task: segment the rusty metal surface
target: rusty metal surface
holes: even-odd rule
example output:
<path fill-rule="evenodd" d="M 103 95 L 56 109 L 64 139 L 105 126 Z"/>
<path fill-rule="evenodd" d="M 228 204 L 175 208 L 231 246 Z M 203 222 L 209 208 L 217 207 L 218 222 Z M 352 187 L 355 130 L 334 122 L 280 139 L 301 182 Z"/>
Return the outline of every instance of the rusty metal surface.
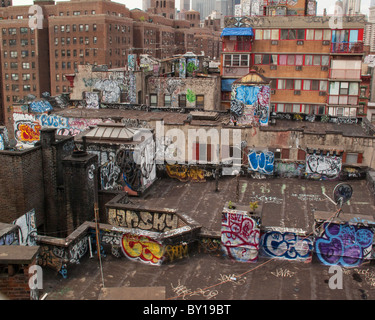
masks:
<path fill-rule="evenodd" d="M 193 252 L 189 257 L 159 266 L 153 266 L 135 262 L 122 258 L 115 258 L 109 252 L 102 262 L 105 287 L 165 287 L 165 296 L 167 300 L 260 300 L 264 299 L 279 300 L 321 300 L 334 299 L 357 300 L 375 299 L 375 267 L 369 262 L 357 268 L 343 268 L 343 289 L 330 289 L 329 284 L 330 275 L 328 266 L 323 265 L 314 258 L 311 263 L 285 261 L 261 257 L 256 263 L 244 263 L 231 261 L 219 254 L 214 255 Z M 314 210 L 335 212 L 335 205 L 323 195 L 323 192 L 332 198 L 332 191 L 339 182 L 321 181 L 312 181 L 297 179 L 278 179 L 256 180 L 243 177 L 239 179 L 239 203 L 246 205 L 251 201 L 257 200 L 263 203 L 262 225 L 292 228 L 299 228 L 312 233 L 314 214 Z M 204 183 L 184 182 L 168 179 L 159 179 L 143 198 L 132 200 L 150 205 L 175 209 L 189 215 L 208 230 L 220 231 L 222 208 L 228 200 L 236 201 L 237 189 L 236 178 L 227 177 L 220 180 L 219 192 L 215 192 L 215 181 L 208 181 Z M 55 272 L 46 269 L 44 273 L 44 292 L 48 293 L 47 300 L 78 300 L 82 299 L 95 300 L 99 298 L 102 282 L 98 259 L 85 256 L 79 265 L 69 267 L 68 278 L 64 279 Z M 366 215 L 372 218 L 374 213 L 373 196 L 367 188 L 365 180 L 349 181 L 354 190 L 350 203 L 342 207 L 345 213 Z"/>

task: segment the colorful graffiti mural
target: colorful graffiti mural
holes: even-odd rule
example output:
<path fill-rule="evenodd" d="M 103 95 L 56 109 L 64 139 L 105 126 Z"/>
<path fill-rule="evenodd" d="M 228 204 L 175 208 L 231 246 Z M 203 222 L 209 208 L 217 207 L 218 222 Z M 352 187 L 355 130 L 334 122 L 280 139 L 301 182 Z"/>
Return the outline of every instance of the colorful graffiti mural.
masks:
<path fill-rule="evenodd" d="M 35 112 L 43 113 L 46 112 L 53 110 L 53 108 L 51 104 L 47 101 L 46 100 L 42 100 L 38 101 L 34 101 L 29 104 L 30 111 Z"/>
<path fill-rule="evenodd" d="M 51 114 L 44 113 L 40 114 L 13 113 L 13 119 L 15 134 L 15 138 L 20 146 L 31 145 L 40 140 L 40 129 L 47 127 L 56 128 L 56 135 L 74 135 L 78 134 L 92 126 L 102 122 L 102 120 L 100 119 L 69 118 Z"/>
<path fill-rule="evenodd" d="M 227 212 L 223 212 L 222 216 L 221 233 L 221 239 L 222 249 L 225 255 L 232 259 L 243 262 L 253 262 L 257 261 L 259 248 L 260 234 L 259 222 L 257 219 L 247 216 L 246 212 L 234 210 L 228 210 Z"/>
<path fill-rule="evenodd" d="M 163 245 L 159 242 L 147 236 L 143 235 L 124 234 L 122 237 L 121 244 L 124 255 L 128 258 L 132 260 L 139 261 L 148 264 L 155 265 L 159 265 L 163 262 L 164 249 Z"/>
<path fill-rule="evenodd" d="M 303 261 L 307 262 L 311 261 L 312 256 L 313 242 L 310 238 L 297 235 L 296 233 L 291 232 L 287 232 L 273 231 L 273 230 L 264 233 L 261 238 L 260 244 L 261 252 L 264 255 L 269 257 L 289 260 L 298 261 Z"/>
<path fill-rule="evenodd" d="M 368 227 L 361 227 L 348 224 L 339 224 L 326 222 L 319 228 L 324 228 L 321 234 L 316 236 L 314 244 L 315 251 L 318 258 L 324 265 L 340 265 L 346 267 L 355 267 L 360 265 L 365 259 L 369 259 L 371 255 L 374 233 L 372 229 Z"/>
<path fill-rule="evenodd" d="M 231 122 L 241 125 L 266 126 L 268 125 L 270 109 L 269 107 L 270 101 L 270 90 L 269 86 L 263 85 L 264 86 L 252 85 L 240 85 L 236 84 L 232 86 L 231 103 Z"/>
<path fill-rule="evenodd" d="M 249 170 L 251 171 L 258 172 L 262 174 L 269 175 L 273 174 L 274 168 L 274 153 L 270 151 L 261 151 L 251 150 L 248 154 Z"/>
<path fill-rule="evenodd" d="M 306 154 L 306 174 L 311 175 L 316 174 L 332 178 L 336 177 L 340 174 L 342 166 L 342 161 L 341 157 L 334 156 L 330 156 L 311 154 Z"/>

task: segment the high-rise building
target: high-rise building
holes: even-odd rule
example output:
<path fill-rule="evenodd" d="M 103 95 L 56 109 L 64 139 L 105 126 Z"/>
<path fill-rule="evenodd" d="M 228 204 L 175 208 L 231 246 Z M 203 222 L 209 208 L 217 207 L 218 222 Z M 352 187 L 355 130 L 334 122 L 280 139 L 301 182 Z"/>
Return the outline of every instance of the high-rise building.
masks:
<path fill-rule="evenodd" d="M 223 33 L 222 66 L 221 70 L 222 80 L 222 100 L 225 107 L 230 108 L 231 94 L 231 83 L 240 77 L 246 75 L 251 69 L 255 69 L 264 76 L 272 80 L 271 85 L 271 102 L 272 110 L 278 114 L 292 114 L 320 116 L 328 115 L 334 117 L 359 117 L 364 116 L 359 111 L 359 86 L 361 79 L 364 25 L 363 19 L 343 18 L 343 25 L 338 29 L 332 29 L 329 21 L 324 17 L 317 17 L 312 20 L 303 14 L 291 17 L 286 16 L 262 17 L 257 17 L 258 21 L 251 20 L 251 25 L 246 17 L 227 18 Z M 295 7 L 299 7 L 302 0 L 297 0 Z"/>

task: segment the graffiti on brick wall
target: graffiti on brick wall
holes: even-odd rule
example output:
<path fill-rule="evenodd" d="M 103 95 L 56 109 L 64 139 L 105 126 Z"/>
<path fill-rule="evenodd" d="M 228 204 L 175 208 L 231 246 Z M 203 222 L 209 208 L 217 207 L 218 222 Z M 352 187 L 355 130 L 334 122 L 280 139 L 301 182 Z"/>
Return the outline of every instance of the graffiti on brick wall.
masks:
<path fill-rule="evenodd" d="M 18 235 L 20 245 L 25 245 L 29 246 L 36 245 L 35 236 L 37 235 L 36 220 L 35 213 L 35 209 L 33 209 L 28 212 L 19 218 L 13 221 L 13 224 L 17 225 L 19 228 L 19 237 Z"/>
<path fill-rule="evenodd" d="M 365 259 L 369 259 L 371 255 L 374 233 L 372 229 L 367 227 L 360 227 L 348 224 L 343 224 L 329 223 L 325 222 L 320 228 L 324 228 L 321 234 L 315 237 L 314 248 L 318 258 L 324 265 L 340 265 L 346 267 L 352 267 L 359 266 Z"/>
<path fill-rule="evenodd" d="M 142 211 L 124 210 L 120 209 L 110 208 L 108 211 L 108 223 L 112 225 L 130 228 L 136 228 L 144 230 L 159 232 L 163 232 L 171 230 L 177 229 L 179 220 L 177 215 L 173 213 L 163 213 Z"/>
<path fill-rule="evenodd" d="M 312 154 L 308 154 L 306 157 L 306 172 L 308 175 L 315 174 L 326 176 L 331 178 L 336 177 L 340 174 L 342 165 L 342 161 L 340 157 L 334 156 L 328 156 Z"/>
<path fill-rule="evenodd" d="M 241 85 L 234 85 L 232 89 L 231 100 L 231 121 L 241 125 L 254 125 L 267 126 L 269 119 L 270 90 L 269 86 Z"/>
<path fill-rule="evenodd" d="M 84 92 L 84 97 L 86 105 L 86 108 L 91 109 L 99 109 L 100 103 L 100 97 L 98 92 Z"/>
<path fill-rule="evenodd" d="M 270 151 L 261 151 L 251 150 L 248 154 L 249 170 L 251 171 L 258 172 L 262 174 L 269 175 L 273 174 L 274 168 L 274 153 Z"/>
<path fill-rule="evenodd" d="M 259 248 L 260 234 L 260 230 L 258 221 L 248 216 L 244 213 L 239 213 L 232 211 L 222 213 L 221 236 L 222 249 L 225 255 L 232 259 L 243 262 L 253 262 L 257 261 Z"/>
<path fill-rule="evenodd" d="M 304 175 L 305 171 L 305 166 L 306 165 L 292 162 L 281 162 L 277 161 L 279 162 L 275 162 L 274 170 L 277 175 L 284 178 L 290 178 L 301 177 Z"/>
<path fill-rule="evenodd" d="M 168 163 L 165 167 L 167 173 L 170 178 L 175 178 L 183 182 L 189 181 L 200 182 L 204 182 L 206 177 L 211 175 L 211 173 L 207 173 L 204 169 L 197 167 L 199 166 L 177 165 L 168 165 Z"/>
<path fill-rule="evenodd" d="M 186 59 L 186 72 L 189 77 L 193 76 L 194 72 L 199 69 L 199 60 L 195 57 L 190 57 Z"/>
<path fill-rule="evenodd" d="M 150 237 L 143 235 L 124 234 L 121 241 L 121 245 L 124 255 L 128 258 L 132 260 L 139 261 L 143 263 L 154 265 L 161 265 L 163 258 L 164 252 L 164 248 L 162 244 L 156 240 L 155 240 Z"/>
<path fill-rule="evenodd" d="M 87 129 L 91 126 L 102 122 L 103 121 L 100 119 L 69 118 L 56 115 L 49 115 L 45 113 L 40 114 L 13 113 L 13 121 L 15 133 L 15 138 L 20 145 L 31 145 L 40 140 L 40 130 L 43 128 L 56 128 L 56 135 L 72 136 L 76 135 Z"/>
<path fill-rule="evenodd" d="M 312 256 L 312 252 L 313 244 L 312 240 L 306 237 L 303 237 L 291 232 L 284 232 L 276 231 L 272 230 L 263 234 L 260 241 L 261 253 L 268 257 L 284 259 L 288 260 L 301 261 L 310 261 Z"/>

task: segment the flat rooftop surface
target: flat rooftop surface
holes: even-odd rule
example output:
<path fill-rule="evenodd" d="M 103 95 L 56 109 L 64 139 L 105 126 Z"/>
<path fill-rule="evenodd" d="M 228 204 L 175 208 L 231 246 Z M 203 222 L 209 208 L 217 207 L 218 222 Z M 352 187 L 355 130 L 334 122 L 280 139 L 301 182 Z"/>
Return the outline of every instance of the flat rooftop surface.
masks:
<path fill-rule="evenodd" d="M 356 268 L 343 268 L 343 289 L 331 289 L 329 285 L 330 278 L 329 267 L 321 264 L 314 256 L 311 263 L 297 262 L 260 257 L 256 263 L 244 263 L 232 261 L 220 255 L 195 252 L 186 258 L 157 266 L 153 266 L 131 261 L 124 257 L 116 258 L 109 252 L 102 259 L 102 270 L 96 255 L 91 259 L 87 254 L 78 265 L 69 265 L 67 280 L 49 268 L 44 270 L 44 289 L 42 294 L 48 293 L 46 300 L 94 300 L 103 299 L 102 283 L 110 291 L 124 293 L 124 288 L 139 288 L 137 292 L 145 287 L 165 288 L 165 300 L 205 300 L 209 301 L 226 300 L 333 300 L 360 300 L 375 299 L 375 268 L 369 261 Z M 315 211 L 335 212 L 336 207 L 323 193 L 333 198 L 333 189 L 340 182 L 324 181 L 313 181 L 301 179 L 269 179 L 259 180 L 241 177 L 237 181 L 237 177 L 225 177 L 219 181 L 219 192 L 215 192 L 215 181 L 200 182 L 182 182 L 170 179 L 159 179 L 142 198 L 130 198 L 135 202 L 175 209 L 189 215 L 202 225 L 202 230 L 215 231 L 220 232 L 221 212 L 226 201 L 235 201 L 238 193 L 239 203 L 247 205 L 250 201 L 260 201 L 263 205 L 262 225 L 289 228 L 300 228 L 308 233 L 312 232 Z M 374 218 L 373 196 L 367 187 L 366 180 L 348 181 L 353 189 L 353 195 L 348 204 L 342 208 L 345 213 Z"/>

